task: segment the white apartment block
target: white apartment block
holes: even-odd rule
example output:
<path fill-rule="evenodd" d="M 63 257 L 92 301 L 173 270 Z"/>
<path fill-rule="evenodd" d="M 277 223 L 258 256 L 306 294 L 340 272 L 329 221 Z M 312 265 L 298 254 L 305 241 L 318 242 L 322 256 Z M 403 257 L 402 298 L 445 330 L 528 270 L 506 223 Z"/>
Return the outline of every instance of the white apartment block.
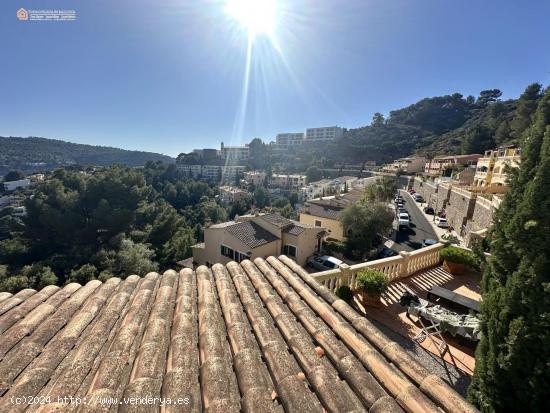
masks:
<path fill-rule="evenodd" d="M 4 182 L 4 190 L 7 191 L 13 191 L 20 188 L 26 188 L 30 186 L 32 182 L 28 179 L 22 179 L 20 180 Z"/>
<path fill-rule="evenodd" d="M 234 166 L 230 165 L 226 166 L 214 165 L 179 165 L 177 168 L 185 174 L 196 179 L 212 182 L 235 182 L 238 176 L 242 176 L 245 170 L 245 166 Z"/>
<path fill-rule="evenodd" d="M 286 148 L 290 148 L 296 145 L 301 145 L 304 143 L 305 135 L 302 131 L 302 133 L 281 133 L 276 136 L 276 144 L 280 149 Z"/>
<path fill-rule="evenodd" d="M 313 142 L 321 142 L 332 141 L 341 138 L 343 135 L 343 128 L 336 126 L 329 127 L 308 128 L 306 131 L 306 142 L 310 143 Z"/>
<path fill-rule="evenodd" d="M 273 174 L 269 180 L 268 185 L 272 188 L 277 188 L 287 190 L 298 190 L 306 185 L 306 175 L 290 174 Z"/>
<path fill-rule="evenodd" d="M 223 142 L 221 144 L 221 156 L 223 160 L 228 161 L 237 161 L 248 160 L 250 152 L 249 151 L 249 145 L 247 144 L 243 146 L 225 146 Z"/>
<path fill-rule="evenodd" d="M 343 176 L 333 179 L 322 179 L 322 180 L 310 183 L 306 186 L 301 188 L 299 193 L 301 200 L 306 201 L 312 199 L 321 197 L 330 193 L 343 193 L 346 186 L 350 190 L 358 185 L 360 181 L 359 178 L 351 176 Z"/>
<path fill-rule="evenodd" d="M 197 179 L 201 177 L 202 171 L 202 166 L 200 165 L 178 165 L 177 168 L 179 171 L 183 172 L 186 176 L 191 177 Z"/>

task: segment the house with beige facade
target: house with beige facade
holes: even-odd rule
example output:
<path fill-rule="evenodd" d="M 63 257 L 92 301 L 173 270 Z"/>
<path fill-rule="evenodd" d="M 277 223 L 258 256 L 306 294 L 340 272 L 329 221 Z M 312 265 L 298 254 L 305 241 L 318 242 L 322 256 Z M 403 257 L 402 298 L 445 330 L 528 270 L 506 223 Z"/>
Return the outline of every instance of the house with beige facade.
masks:
<path fill-rule="evenodd" d="M 474 189 L 484 192 L 491 193 L 500 193 L 505 192 L 508 188 L 508 175 L 506 172 L 507 167 L 517 168 L 520 164 L 521 154 L 521 149 L 513 145 L 503 146 L 496 149 L 486 151 L 483 157 L 478 160 L 476 171 L 474 178 Z"/>
<path fill-rule="evenodd" d="M 284 254 L 293 259 L 300 265 L 305 265 L 307 258 L 320 250 L 322 245 L 322 238 L 325 232 L 323 228 L 313 226 L 285 218 L 277 214 L 257 214 L 240 216 L 236 220 L 213 225 L 204 230 L 204 242 L 193 246 L 193 260 L 196 265 L 212 265 L 216 263 L 227 263 L 231 261 L 241 262 L 246 259 L 252 259 L 274 255 Z"/>
<path fill-rule="evenodd" d="M 477 164 L 479 158 L 483 156 L 480 154 L 466 154 L 464 155 L 450 155 L 438 156 L 430 160 L 427 160 L 424 165 L 424 174 L 432 176 L 441 176 L 446 169 L 452 168 L 459 165 L 463 167 L 474 166 Z"/>
<path fill-rule="evenodd" d="M 246 190 L 231 186 L 220 186 L 219 188 L 220 196 L 220 200 L 223 205 L 231 204 L 237 202 L 251 198 L 251 194 Z"/>
<path fill-rule="evenodd" d="M 392 163 L 384 165 L 382 168 L 383 172 L 391 173 L 395 173 L 398 171 L 402 171 L 408 174 L 422 172 L 424 168 L 426 161 L 426 157 L 404 157 L 406 158 L 395 159 Z"/>
<path fill-rule="evenodd" d="M 330 239 L 342 241 L 346 238 L 343 228 L 339 220 L 340 215 L 342 210 L 351 204 L 359 201 L 364 193 L 364 187 L 353 188 L 350 192 L 345 194 L 319 198 L 310 200 L 305 203 L 301 209 L 299 217 L 300 222 L 318 228 L 324 228 L 326 239 Z"/>
<path fill-rule="evenodd" d="M 246 171 L 248 172 L 244 172 L 242 184 L 244 184 L 247 188 L 249 184 L 253 184 L 255 187 L 264 186 L 266 180 L 266 176 L 267 176 L 266 172 L 260 171 Z"/>

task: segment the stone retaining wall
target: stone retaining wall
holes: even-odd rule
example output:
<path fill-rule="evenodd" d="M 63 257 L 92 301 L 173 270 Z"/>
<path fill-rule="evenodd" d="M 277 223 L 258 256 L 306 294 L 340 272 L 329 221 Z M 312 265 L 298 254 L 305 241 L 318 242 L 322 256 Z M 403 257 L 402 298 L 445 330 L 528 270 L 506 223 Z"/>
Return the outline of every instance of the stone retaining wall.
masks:
<path fill-rule="evenodd" d="M 413 189 L 418 193 L 422 195 L 427 205 L 433 207 L 437 214 L 444 210 L 449 223 L 461 237 L 465 240 L 465 245 L 469 246 L 475 237 L 472 233 L 481 234 L 492 225 L 493 217 L 494 213 L 501 201 L 500 197 L 495 197 L 491 200 L 487 199 L 465 189 L 448 182 L 436 184 L 431 180 L 424 181 L 420 178 L 416 178 L 413 183 Z"/>

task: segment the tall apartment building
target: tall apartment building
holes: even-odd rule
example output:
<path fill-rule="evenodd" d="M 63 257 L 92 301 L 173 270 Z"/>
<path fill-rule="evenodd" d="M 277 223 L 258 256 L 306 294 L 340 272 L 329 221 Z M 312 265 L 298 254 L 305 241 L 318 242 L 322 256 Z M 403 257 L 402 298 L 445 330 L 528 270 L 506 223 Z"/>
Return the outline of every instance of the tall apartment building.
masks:
<path fill-rule="evenodd" d="M 221 144 L 221 156 L 224 161 L 243 161 L 248 159 L 250 154 L 249 147 L 248 143 L 242 146 L 225 146 L 223 142 Z"/>
<path fill-rule="evenodd" d="M 297 145 L 301 145 L 304 143 L 305 135 L 302 131 L 302 133 L 281 133 L 276 136 L 276 144 L 278 148 L 283 149 L 287 149 Z"/>
<path fill-rule="evenodd" d="M 234 183 L 238 177 L 244 176 L 245 166 L 223 165 L 178 165 L 177 169 L 185 174 L 194 178 L 210 182 L 225 182 Z"/>
<path fill-rule="evenodd" d="M 521 156 L 521 149 L 513 145 L 503 146 L 496 149 L 486 151 L 483 157 L 479 158 L 477 164 L 476 172 L 474 176 L 474 186 L 478 189 L 484 192 L 495 193 L 505 192 L 507 189 L 507 182 L 508 176 L 505 171 L 506 166 L 515 167 L 519 167 Z"/>
<path fill-rule="evenodd" d="M 476 165 L 478 161 L 482 156 L 481 154 L 469 154 L 465 155 L 458 155 L 442 156 L 438 156 L 431 160 L 425 161 L 424 172 L 425 174 L 435 176 L 440 176 L 447 168 L 451 168 L 455 165 L 470 166 Z"/>
<path fill-rule="evenodd" d="M 220 156 L 220 151 L 216 149 L 204 148 L 206 149 L 194 149 L 193 152 L 197 154 L 199 158 L 203 160 L 204 163 L 208 163 L 210 161 L 217 160 Z"/>
<path fill-rule="evenodd" d="M 329 127 L 308 128 L 306 131 L 306 139 L 305 137 L 307 143 L 332 141 L 341 138 L 343 135 L 343 128 L 336 126 Z"/>

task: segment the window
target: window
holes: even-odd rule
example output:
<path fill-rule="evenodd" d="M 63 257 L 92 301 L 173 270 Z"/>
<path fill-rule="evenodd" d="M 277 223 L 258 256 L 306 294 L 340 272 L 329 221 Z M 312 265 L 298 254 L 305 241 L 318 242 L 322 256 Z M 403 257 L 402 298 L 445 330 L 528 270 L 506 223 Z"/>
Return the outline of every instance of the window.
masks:
<path fill-rule="evenodd" d="M 322 222 L 319 220 L 315 220 L 315 227 L 320 227 L 322 226 Z"/>
<path fill-rule="evenodd" d="M 224 245 L 221 245 L 221 253 L 222 255 L 231 259 L 237 262 L 241 262 L 242 261 L 250 258 L 250 256 L 251 255 L 236 251 Z"/>
<path fill-rule="evenodd" d="M 232 249 L 224 245 L 221 245 L 221 254 L 226 257 L 231 258 L 229 259 L 234 260 L 235 258 L 235 251 Z"/>
<path fill-rule="evenodd" d="M 286 255 L 294 257 L 296 257 L 297 253 L 297 249 L 295 246 L 289 245 L 284 245 L 283 250 L 283 254 Z"/>

